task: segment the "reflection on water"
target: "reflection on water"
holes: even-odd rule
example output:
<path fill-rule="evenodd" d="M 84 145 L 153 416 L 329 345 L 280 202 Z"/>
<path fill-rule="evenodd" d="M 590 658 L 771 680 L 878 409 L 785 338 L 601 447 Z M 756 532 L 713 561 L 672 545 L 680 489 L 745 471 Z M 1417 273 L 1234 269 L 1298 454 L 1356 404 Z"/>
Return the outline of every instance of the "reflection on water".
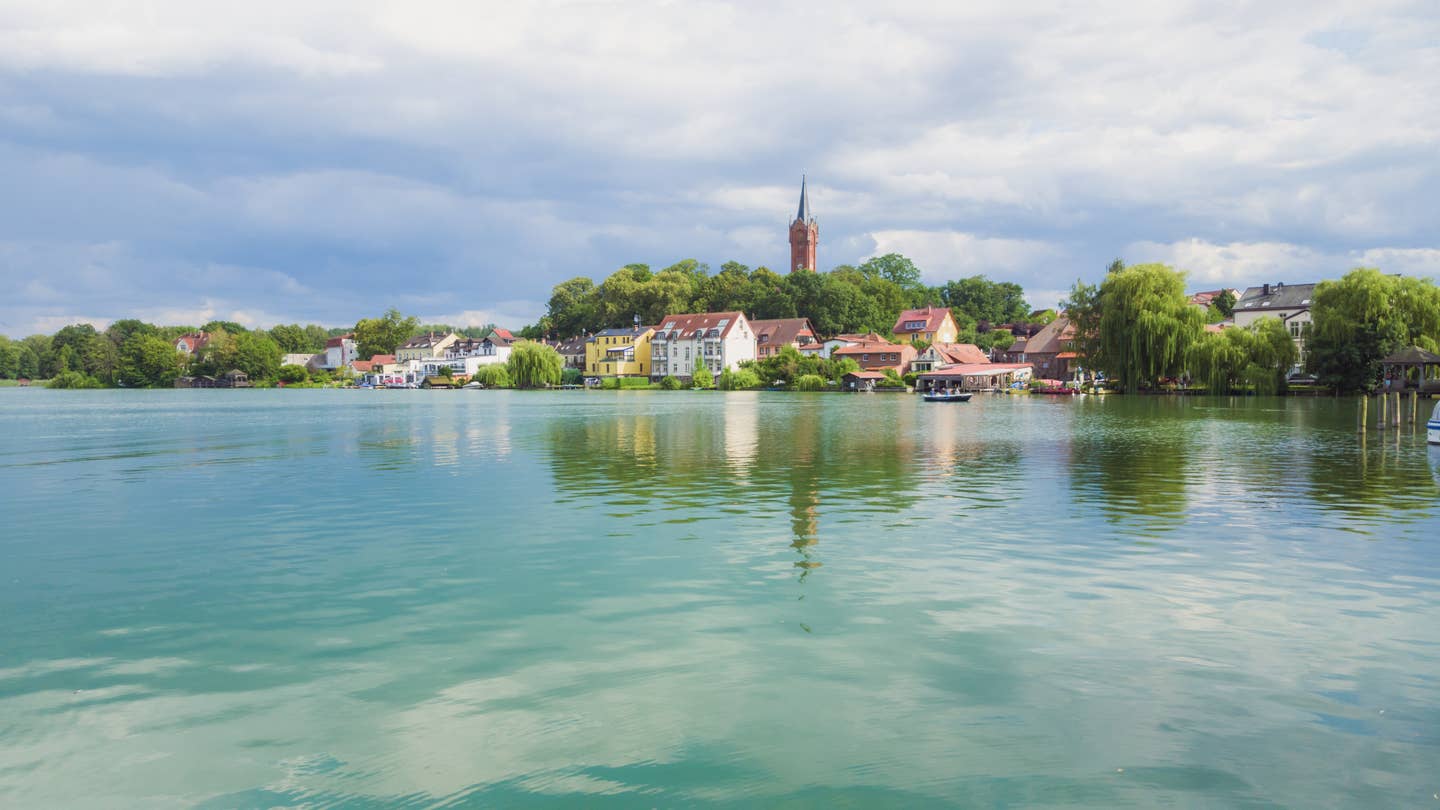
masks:
<path fill-rule="evenodd" d="M 0 483 L 11 519 L 0 540 L 6 586 L 0 596 L 0 794 L 17 806 L 506 806 L 554 803 L 631 806 L 1426 806 L 1440 786 L 1440 457 L 1415 430 L 1356 436 L 1350 402 L 1253 398 L 988 398 L 941 406 L 902 396 L 609 392 L 3 392 L 0 401 Z"/>

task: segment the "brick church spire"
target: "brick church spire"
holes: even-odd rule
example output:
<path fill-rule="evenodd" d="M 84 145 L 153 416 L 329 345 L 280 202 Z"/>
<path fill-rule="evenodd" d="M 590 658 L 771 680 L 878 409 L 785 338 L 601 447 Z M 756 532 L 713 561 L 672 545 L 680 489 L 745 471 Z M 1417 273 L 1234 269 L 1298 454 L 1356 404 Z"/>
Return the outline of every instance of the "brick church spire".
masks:
<path fill-rule="evenodd" d="M 796 219 L 789 226 L 789 237 L 791 249 L 790 271 L 805 270 L 813 271 L 817 270 L 816 249 L 818 241 L 818 225 L 811 212 L 809 204 L 805 178 L 802 174 L 802 185 Z"/>

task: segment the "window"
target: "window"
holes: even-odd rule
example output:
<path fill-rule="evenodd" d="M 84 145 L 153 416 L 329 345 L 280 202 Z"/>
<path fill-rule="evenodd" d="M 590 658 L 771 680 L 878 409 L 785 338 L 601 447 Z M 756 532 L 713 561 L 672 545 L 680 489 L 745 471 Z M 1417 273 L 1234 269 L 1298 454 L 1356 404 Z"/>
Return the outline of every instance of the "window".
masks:
<path fill-rule="evenodd" d="M 1289 331 L 1292 338 L 1299 338 L 1301 333 L 1300 322 L 1292 320 L 1289 324 Z"/>
<path fill-rule="evenodd" d="M 926 321 L 920 320 L 905 321 L 904 329 L 909 330 L 923 330 L 926 325 Z"/>

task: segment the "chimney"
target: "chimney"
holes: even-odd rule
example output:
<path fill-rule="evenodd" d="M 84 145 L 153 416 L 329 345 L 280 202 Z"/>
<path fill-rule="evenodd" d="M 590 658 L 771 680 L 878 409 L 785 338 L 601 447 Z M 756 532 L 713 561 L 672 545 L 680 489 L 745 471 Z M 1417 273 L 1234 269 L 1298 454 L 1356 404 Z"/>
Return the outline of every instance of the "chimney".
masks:
<path fill-rule="evenodd" d="M 1268 282 L 1263 285 L 1262 295 L 1269 296 L 1271 292 L 1271 286 Z"/>

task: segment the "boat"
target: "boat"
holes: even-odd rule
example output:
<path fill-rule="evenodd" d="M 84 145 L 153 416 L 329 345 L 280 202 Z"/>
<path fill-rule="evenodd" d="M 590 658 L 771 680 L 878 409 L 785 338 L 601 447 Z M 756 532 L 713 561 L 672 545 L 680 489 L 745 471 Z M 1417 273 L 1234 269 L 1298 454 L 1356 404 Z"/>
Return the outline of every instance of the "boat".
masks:
<path fill-rule="evenodd" d="M 921 394 L 925 402 L 967 402 L 972 398 L 972 393 L 968 392 L 952 392 L 932 391 Z"/>
<path fill-rule="evenodd" d="M 1440 445 L 1440 404 L 1437 404 L 1427 424 L 1427 443 Z"/>
<path fill-rule="evenodd" d="M 465 390 L 472 390 L 483 389 L 484 387 L 481 383 L 473 381 L 465 383 L 461 388 Z"/>

